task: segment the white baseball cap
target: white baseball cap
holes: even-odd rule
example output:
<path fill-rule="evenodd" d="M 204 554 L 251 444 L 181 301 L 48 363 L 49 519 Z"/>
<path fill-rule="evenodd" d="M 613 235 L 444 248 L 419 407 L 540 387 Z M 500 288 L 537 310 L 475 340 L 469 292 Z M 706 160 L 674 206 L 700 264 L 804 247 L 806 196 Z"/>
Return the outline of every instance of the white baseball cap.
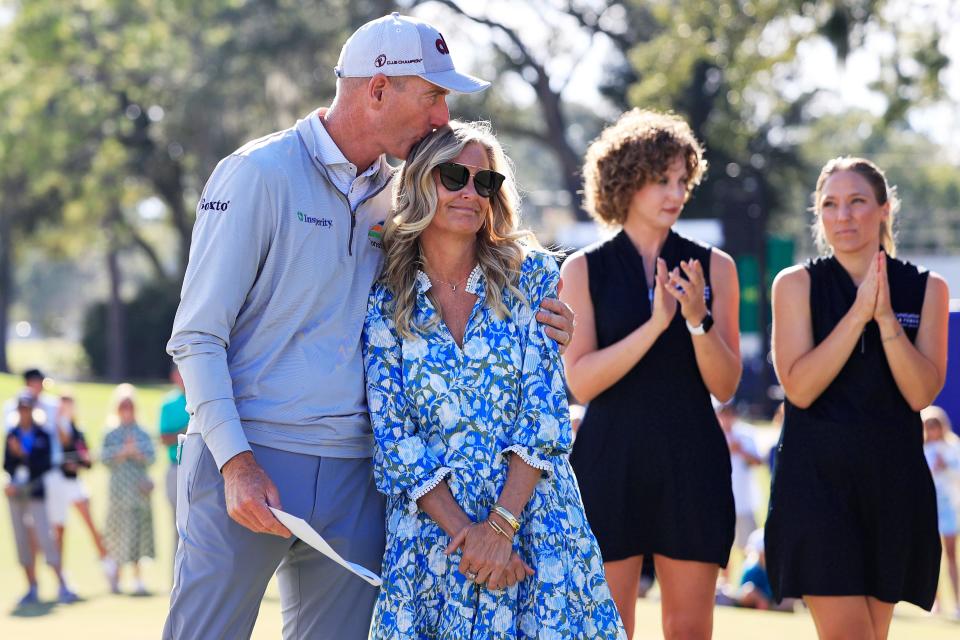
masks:
<path fill-rule="evenodd" d="M 425 22 L 395 13 L 369 22 L 359 28 L 344 44 L 335 71 L 337 77 L 371 77 L 379 73 L 388 76 L 418 76 L 431 83 L 454 92 L 469 93 L 481 91 L 489 87 L 489 82 L 456 71 L 445 39 L 435 28 Z"/>

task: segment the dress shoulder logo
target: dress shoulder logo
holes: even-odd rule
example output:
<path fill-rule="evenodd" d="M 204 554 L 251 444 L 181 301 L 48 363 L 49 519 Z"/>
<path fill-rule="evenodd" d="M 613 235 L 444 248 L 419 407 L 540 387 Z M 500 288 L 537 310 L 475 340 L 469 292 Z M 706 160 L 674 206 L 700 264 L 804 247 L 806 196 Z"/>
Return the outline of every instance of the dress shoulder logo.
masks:
<path fill-rule="evenodd" d="M 920 325 L 920 314 L 916 313 L 910 313 L 896 312 L 895 315 L 897 319 L 903 328 L 912 329 L 917 329 Z"/>

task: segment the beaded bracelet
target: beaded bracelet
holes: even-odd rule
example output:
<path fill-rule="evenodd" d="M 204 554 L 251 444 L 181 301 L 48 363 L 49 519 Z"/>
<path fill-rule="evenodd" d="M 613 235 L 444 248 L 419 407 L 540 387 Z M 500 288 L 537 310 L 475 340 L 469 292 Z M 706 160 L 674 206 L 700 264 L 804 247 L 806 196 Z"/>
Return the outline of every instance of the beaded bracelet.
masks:
<path fill-rule="evenodd" d="M 515 533 L 519 531 L 520 527 L 520 523 L 516 516 L 515 516 L 508 510 L 500 504 L 495 504 L 492 510 L 499 515 L 505 520 L 506 520 Z"/>

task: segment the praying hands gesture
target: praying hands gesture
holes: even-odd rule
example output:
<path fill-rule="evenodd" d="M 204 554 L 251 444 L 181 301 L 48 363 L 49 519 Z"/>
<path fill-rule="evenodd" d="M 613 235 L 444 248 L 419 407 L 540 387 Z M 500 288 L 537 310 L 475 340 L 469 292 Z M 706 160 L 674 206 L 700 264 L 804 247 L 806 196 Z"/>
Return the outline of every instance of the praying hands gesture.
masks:
<path fill-rule="evenodd" d="M 876 252 L 872 258 L 870 266 L 857 291 L 857 295 L 851 312 L 861 325 L 865 325 L 872 321 L 876 321 L 880 329 L 882 339 L 892 339 L 902 333 L 902 329 L 892 308 L 889 283 L 887 272 L 886 253 L 882 250 Z"/>

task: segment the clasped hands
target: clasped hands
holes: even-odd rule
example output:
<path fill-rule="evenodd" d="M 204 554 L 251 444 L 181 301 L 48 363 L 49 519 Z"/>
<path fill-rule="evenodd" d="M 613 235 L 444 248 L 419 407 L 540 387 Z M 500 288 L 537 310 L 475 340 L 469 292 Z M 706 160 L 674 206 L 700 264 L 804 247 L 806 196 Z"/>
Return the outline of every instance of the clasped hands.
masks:
<path fill-rule="evenodd" d="M 500 533 L 485 520 L 465 526 L 452 538 L 445 551 L 448 556 L 462 548 L 462 553 L 459 571 L 477 585 L 483 585 L 492 590 L 499 590 L 512 586 L 534 574 L 534 570 L 527 565 L 513 548 L 512 539 Z M 513 531 L 505 520 L 495 520 L 509 536 Z M 499 517 L 491 513 L 491 519 Z"/>
<path fill-rule="evenodd" d="M 872 320 L 878 323 L 881 333 L 881 339 L 891 339 L 897 337 L 902 329 L 892 308 L 887 270 L 886 254 L 882 250 L 875 253 L 865 276 L 863 280 L 858 287 L 855 301 L 850 311 L 862 327 Z"/>

